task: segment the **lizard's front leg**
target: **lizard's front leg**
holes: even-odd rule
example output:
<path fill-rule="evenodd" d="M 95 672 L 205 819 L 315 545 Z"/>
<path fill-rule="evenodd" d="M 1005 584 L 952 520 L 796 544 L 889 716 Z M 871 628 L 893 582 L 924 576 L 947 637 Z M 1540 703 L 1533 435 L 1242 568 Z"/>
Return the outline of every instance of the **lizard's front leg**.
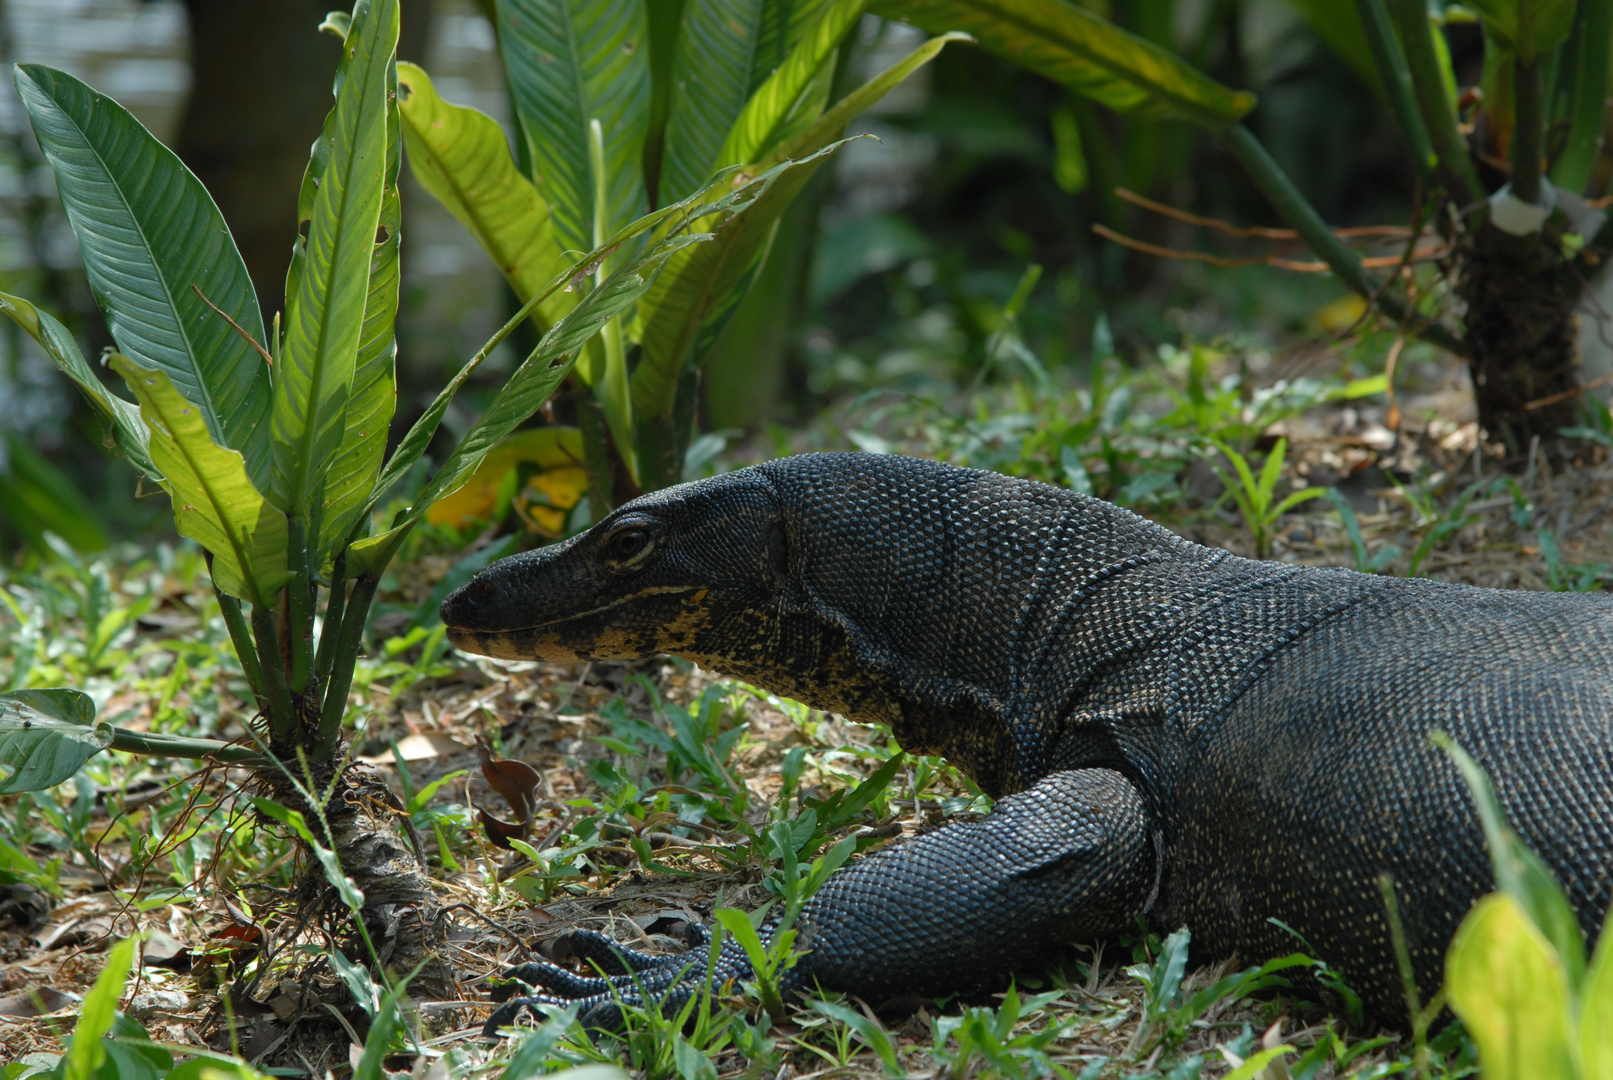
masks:
<path fill-rule="evenodd" d="M 982 822 L 951 825 L 904 845 L 881 852 L 832 876 L 802 913 L 800 945 L 811 950 L 790 973 L 799 985 L 852 992 L 874 1003 L 899 995 L 939 995 L 989 984 L 1067 942 L 1126 928 L 1143 910 L 1156 880 L 1156 855 L 1146 807 L 1136 788 L 1117 771 L 1082 769 L 1056 773 L 1023 792 L 1002 799 Z"/>
<path fill-rule="evenodd" d="M 1144 908 L 1156 880 L 1156 858 L 1147 811 L 1137 789 L 1119 773 L 1099 768 L 1058 772 L 1029 789 L 999 801 L 990 815 L 979 823 L 955 824 L 894 848 L 886 849 L 833 875 L 801 913 L 797 947 L 810 950 L 785 976 L 785 990 L 829 989 L 856 994 L 874 1003 L 902 995 L 939 995 L 988 985 L 1066 942 L 1125 928 Z M 616 999 L 637 1004 L 646 996 L 666 1007 L 680 1005 L 708 979 L 715 983 L 752 974 L 744 952 L 726 940 L 714 970 L 709 968 L 707 949 L 660 959 L 623 950 L 597 935 L 578 934 L 572 940 L 607 968 L 632 973 L 606 978 L 584 978 L 549 964 L 524 964 L 508 973 L 539 992 L 510 1000 L 487 1021 L 488 1035 L 512 1020 L 520 1009 L 548 1003 L 580 1002 L 584 1022 L 608 1027 L 619 1021 Z M 774 919 L 760 931 L 770 941 Z"/>

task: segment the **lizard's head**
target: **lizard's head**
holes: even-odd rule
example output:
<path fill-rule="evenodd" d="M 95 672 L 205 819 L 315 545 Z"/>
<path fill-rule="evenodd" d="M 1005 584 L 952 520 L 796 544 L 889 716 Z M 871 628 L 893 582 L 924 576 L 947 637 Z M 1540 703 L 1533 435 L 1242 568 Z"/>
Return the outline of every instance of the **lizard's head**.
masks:
<path fill-rule="evenodd" d="M 764 639 L 769 613 L 787 582 L 790 542 L 782 510 L 767 476 L 755 468 L 651 493 L 617 509 L 585 533 L 564 542 L 507 558 L 491 565 L 445 599 L 440 610 L 450 638 L 461 649 L 496 657 L 556 661 L 640 659 L 665 651 L 699 660 L 731 654 L 734 642 Z"/>

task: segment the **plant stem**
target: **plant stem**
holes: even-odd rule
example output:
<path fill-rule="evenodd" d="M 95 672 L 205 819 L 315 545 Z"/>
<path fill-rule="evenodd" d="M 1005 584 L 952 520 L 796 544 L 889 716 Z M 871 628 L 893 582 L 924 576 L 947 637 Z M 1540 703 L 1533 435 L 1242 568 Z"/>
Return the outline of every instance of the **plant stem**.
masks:
<path fill-rule="evenodd" d="M 363 575 L 356 580 L 342 616 L 342 623 L 334 649 L 332 673 L 326 690 L 320 722 L 319 739 L 312 756 L 316 762 L 329 761 L 340 743 L 341 730 L 357 657 L 371 604 L 379 581 L 379 569 Z"/>
<path fill-rule="evenodd" d="M 1486 194 L 1473 167 L 1466 142 L 1457 127 L 1457 113 L 1447 94 L 1443 73 L 1436 49 L 1425 0 L 1386 0 L 1390 14 L 1396 23 L 1419 105 L 1433 146 L 1458 201 L 1470 203 L 1482 200 Z"/>
<path fill-rule="evenodd" d="M 1425 182 L 1430 180 L 1438 162 L 1427 128 L 1418 109 L 1415 87 L 1404 53 L 1396 36 L 1383 0 L 1356 0 L 1356 6 L 1390 105 L 1412 158 L 1418 176 Z"/>
<path fill-rule="evenodd" d="M 341 624 L 348 590 L 345 576 L 346 548 L 335 559 L 319 643 L 314 664 L 314 686 L 323 685 L 331 669 L 335 643 Z"/>
<path fill-rule="evenodd" d="M 1590 179 L 1602 145 L 1611 52 L 1613 48 L 1613 0 L 1580 0 L 1576 29 L 1566 46 L 1578 48 L 1571 108 L 1570 130 L 1565 148 L 1553 171 L 1553 180 L 1560 187 L 1582 194 Z"/>
<path fill-rule="evenodd" d="M 1468 346 L 1442 325 L 1418 314 L 1396 290 L 1381 286 L 1369 277 L 1355 254 L 1335 235 L 1251 132 L 1241 124 L 1234 123 L 1221 128 L 1218 134 L 1273 206 L 1318 256 L 1329 265 L 1344 284 L 1377 306 L 1411 333 L 1456 355 L 1467 357 Z"/>
<path fill-rule="evenodd" d="M 212 758 L 231 763 L 258 765 L 268 765 L 270 759 L 249 747 L 209 739 L 187 738 L 152 732 L 137 732 L 114 727 L 111 749 L 137 754 L 189 759 Z"/>
<path fill-rule="evenodd" d="M 247 681 L 260 709 L 266 708 L 266 703 L 262 674 L 258 661 L 258 657 L 239 600 L 222 592 L 215 583 L 214 590 L 225 622 Z"/>
<path fill-rule="evenodd" d="M 268 712 L 272 747 L 278 753 L 288 752 L 295 741 L 297 728 L 297 716 L 293 707 L 282 659 L 274 619 L 268 608 L 254 604 L 252 614 L 252 626 L 260 661 L 264 687 L 269 706 Z"/>
<path fill-rule="evenodd" d="M 1541 69 L 1538 57 L 1526 64 L 1520 59 L 1515 68 L 1515 114 L 1512 155 L 1511 193 L 1517 198 L 1532 205 L 1540 203 L 1542 191 L 1541 183 L 1544 125 L 1544 107 Z"/>
<path fill-rule="evenodd" d="M 291 646 L 291 669 L 288 688 L 297 695 L 307 692 L 312 671 L 312 636 L 313 606 L 311 594 L 314 587 L 309 570 L 308 534 L 307 523 L 296 513 L 288 516 L 288 559 L 293 576 L 286 586 L 288 598 L 288 627 Z"/>

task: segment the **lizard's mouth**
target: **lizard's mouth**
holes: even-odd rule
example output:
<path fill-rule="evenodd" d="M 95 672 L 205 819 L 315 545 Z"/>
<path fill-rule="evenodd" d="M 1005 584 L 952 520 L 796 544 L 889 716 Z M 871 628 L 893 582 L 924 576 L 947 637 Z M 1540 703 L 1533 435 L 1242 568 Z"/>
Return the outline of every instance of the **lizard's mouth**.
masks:
<path fill-rule="evenodd" d="M 626 618 L 618 617 L 625 606 L 651 598 L 673 598 L 697 591 L 695 586 L 654 586 L 617 598 L 596 607 L 528 625 L 512 627 L 496 627 L 457 624 L 446 619 L 448 640 L 464 651 L 504 659 L 545 661 L 563 663 L 597 660 L 635 660 L 660 651 L 660 627 L 665 625 L 665 613 L 634 612 Z M 444 605 L 446 615 L 459 614 L 450 603 Z"/>

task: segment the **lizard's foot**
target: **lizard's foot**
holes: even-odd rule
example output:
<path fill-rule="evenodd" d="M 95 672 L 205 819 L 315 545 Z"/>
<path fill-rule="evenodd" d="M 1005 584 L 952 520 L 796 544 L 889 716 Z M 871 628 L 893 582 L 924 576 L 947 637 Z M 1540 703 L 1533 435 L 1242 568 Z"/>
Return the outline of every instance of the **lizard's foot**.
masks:
<path fill-rule="evenodd" d="M 500 1028 L 512 1024 L 524 1009 L 540 1016 L 542 1005 L 580 1005 L 578 1016 L 585 1026 L 612 1029 L 622 1027 L 622 1006 L 680 1007 L 706 986 L 715 986 L 750 974 L 751 968 L 742 948 L 726 940 L 713 967 L 709 951 L 710 930 L 691 924 L 688 936 L 690 947 L 687 953 L 664 955 L 630 949 L 598 932 L 576 929 L 558 940 L 560 950 L 595 966 L 603 976 L 583 976 L 547 961 L 528 962 L 508 969 L 490 994 L 494 1001 L 504 1003 L 490 1015 L 483 1029 L 484 1037 L 497 1037 Z M 515 996 L 524 987 L 528 994 Z"/>

